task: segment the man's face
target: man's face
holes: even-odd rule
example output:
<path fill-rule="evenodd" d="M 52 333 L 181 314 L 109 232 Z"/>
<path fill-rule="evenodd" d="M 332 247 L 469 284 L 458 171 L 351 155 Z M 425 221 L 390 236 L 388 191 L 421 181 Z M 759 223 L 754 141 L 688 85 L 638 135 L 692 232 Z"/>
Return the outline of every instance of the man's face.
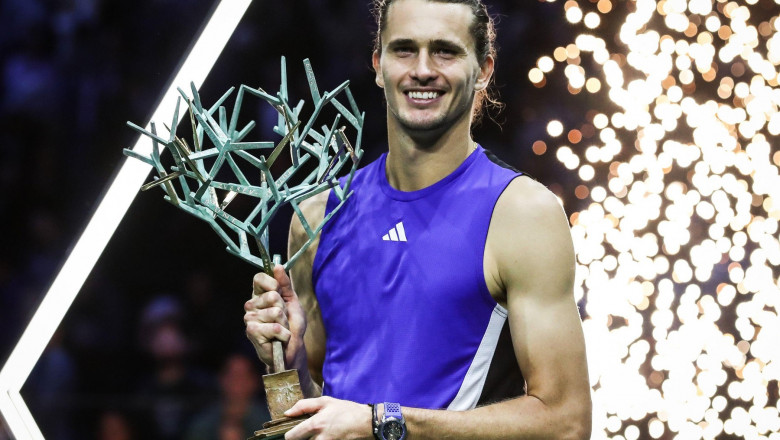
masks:
<path fill-rule="evenodd" d="M 472 108 L 475 92 L 486 87 L 493 72 L 493 60 L 490 56 L 480 67 L 476 54 L 474 40 L 469 30 L 474 17 L 469 7 L 462 4 L 442 3 L 425 0 L 396 0 L 387 10 L 386 25 L 381 36 L 382 42 L 381 53 L 374 53 L 373 60 L 377 84 L 385 90 L 390 125 L 396 123 L 408 131 L 425 131 L 446 130 L 453 125 L 460 123 L 470 125 Z"/>

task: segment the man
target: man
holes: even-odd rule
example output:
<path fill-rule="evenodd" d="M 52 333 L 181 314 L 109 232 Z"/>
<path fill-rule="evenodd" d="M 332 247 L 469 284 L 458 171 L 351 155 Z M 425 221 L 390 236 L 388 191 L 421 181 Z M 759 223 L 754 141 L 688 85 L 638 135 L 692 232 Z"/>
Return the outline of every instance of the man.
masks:
<path fill-rule="evenodd" d="M 481 0 L 379 0 L 375 3 L 378 21 L 377 45 L 372 58 L 378 85 L 385 90 L 389 153 L 361 170 L 352 181 L 354 193 L 291 272 L 292 282 L 278 265 L 272 278 L 259 273 L 253 280 L 253 298 L 245 304 L 246 330 L 262 361 L 271 364 L 271 340 L 283 340 L 287 365 L 298 369 L 306 398 L 285 413 L 289 416 L 313 415 L 286 434 L 286 439 L 520 439 L 525 438 L 584 439 L 590 436 L 591 405 L 583 333 L 573 294 L 574 254 L 566 217 L 554 195 L 533 180 L 503 167 L 471 139 L 470 127 L 492 78 L 494 63 L 492 22 Z M 326 193 L 302 207 L 308 221 L 317 224 L 334 205 Z M 298 249 L 307 239 L 299 220 L 291 224 L 290 251 Z"/>

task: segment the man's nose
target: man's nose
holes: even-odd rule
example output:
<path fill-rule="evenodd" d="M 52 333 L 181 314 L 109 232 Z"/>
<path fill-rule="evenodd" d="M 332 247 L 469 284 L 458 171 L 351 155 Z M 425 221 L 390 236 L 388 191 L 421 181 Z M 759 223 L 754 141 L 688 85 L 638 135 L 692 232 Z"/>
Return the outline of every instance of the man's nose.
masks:
<path fill-rule="evenodd" d="M 426 50 L 421 50 L 419 53 L 411 73 L 412 77 L 421 82 L 427 82 L 435 78 L 437 74 L 430 53 Z"/>

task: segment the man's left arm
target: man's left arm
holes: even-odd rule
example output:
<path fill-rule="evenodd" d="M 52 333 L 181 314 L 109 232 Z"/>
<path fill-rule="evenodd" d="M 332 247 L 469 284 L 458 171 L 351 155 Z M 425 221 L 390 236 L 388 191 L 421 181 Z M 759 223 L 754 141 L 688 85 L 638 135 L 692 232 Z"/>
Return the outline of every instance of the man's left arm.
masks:
<path fill-rule="evenodd" d="M 591 402 L 583 333 L 579 315 L 573 296 L 574 270 L 574 251 L 566 217 L 555 196 L 540 184 L 527 178 L 518 178 L 511 183 L 499 200 L 494 211 L 487 242 L 485 264 L 488 283 L 506 292 L 506 305 L 515 354 L 527 385 L 527 395 L 465 411 L 429 410 L 403 407 L 402 412 L 408 428 L 408 440 L 443 439 L 549 439 L 580 440 L 589 438 L 591 433 Z M 300 402 L 293 408 L 294 412 L 319 412 L 289 433 L 286 439 L 372 439 L 367 406 L 325 397 Z"/>

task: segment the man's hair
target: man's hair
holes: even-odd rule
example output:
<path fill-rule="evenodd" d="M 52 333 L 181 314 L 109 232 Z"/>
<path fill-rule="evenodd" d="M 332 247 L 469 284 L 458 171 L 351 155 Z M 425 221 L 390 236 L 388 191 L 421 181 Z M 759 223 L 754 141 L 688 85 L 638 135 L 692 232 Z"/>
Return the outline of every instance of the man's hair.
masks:
<path fill-rule="evenodd" d="M 495 61 L 497 54 L 495 43 L 496 36 L 495 23 L 493 18 L 489 13 L 485 4 L 480 0 L 426 0 L 441 3 L 463 4 L 471 9 L 474 19 L 471 26 L 470 31 L 475 43 L 476 55 L 480 66 L 484 63 L 488 56 L 492 56 Z M 500 110 L 505 105 L 499 101 L 496 91 L 492 88 L 493 78 L 491 78 L 491 82 L 488 87 L 478 92 L 475 99 L 474 118 L 473 123 L 480 122 L 485 106 Z M 373 11 L 377 27 L 374 42 L 374 50 L 381 54 L 381 35 L 387 24 L 387 14 L 389 7 L 395 0 L 373 0 Z"/>

